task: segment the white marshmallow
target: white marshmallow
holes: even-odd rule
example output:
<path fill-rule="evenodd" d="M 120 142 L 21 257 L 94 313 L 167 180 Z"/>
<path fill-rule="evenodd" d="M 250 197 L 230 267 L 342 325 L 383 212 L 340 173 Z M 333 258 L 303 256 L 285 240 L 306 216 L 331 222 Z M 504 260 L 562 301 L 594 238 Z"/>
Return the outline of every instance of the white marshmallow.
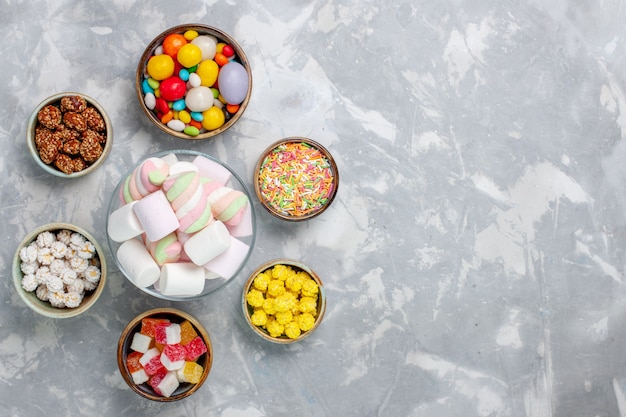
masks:
<path fill-rule="evenodd" d="M 169 166 L 169 175 L 172 176 L 182 173 L 187 172 L 198 172 L 198 167 L 191 162 L 187 161 L 179 161 Z"/>
<path fill-rule="evenodd" d="M 203 268 L 190 262 L 181 262 L 179 263 L 167 263 L 162 266 L 159 282 L 159 290 L 163 295 L 174 296 L 194 296 L 203 292 L 205 280 L 205 272 Z"/>
<path fill-rule="evenodd" d="M 214 258 L 204 265 L 206 269 L 217 274 L 226 279 L 230 279 L 237 271 L 243 260 L 247 255 L 250 246 L 231 236 L 231 245 L 226 251 Z"/>
<path fill-rule="evenodd" d="M 133 210 L 136 201 L 124 205 L 111 213 L 108 220 L 107 229 L 110 238 L 116 242 L 122 242 L 126 240 L 131 239 L 143 233 L 143 228 Z"/>
<path fill-rule="evenodd" d="M 191 162 L 198 167 L 201 176 L 217 182 L 222 185 L 225 186 L 231 178 L 232 174 L 227 168 L 217 162 L 214 161 L 203 156 L 199 155 Z"/>
<path fill-rule="evenodd" d="M 131 350 L 143 353 L 147 352 L 150 348 L 150 345 L 152 341 L 152 338 L 137 331 L 133 336 L 130 348 Z"/>
<path fill-rule="evenodd" d="M 184 249 L 187 256 L 197 265 L 203 265 L 222 253 L 230 247 L 231 243 L 231 237 L 225 225 L 220 220 L 215 220 L 203 229 L 191 236 L 184 244 Z"/>
<path fill-rule="evenodd" d="M 137 239 L 131 239 L 122 243 L 118 249 L 117 254 L 117 258 L 121 267 L 126 273 L 129 279 L 138 287 L 142 288 L 147 287 L 153 284 L 159 279 L 160 269 L 157 263 L 152 257 L 145 246 Z"/>
<path fill-rule="evenodd" d="M 154 242 L 158 241 L 172 232 L 178 229 L 179 223 L 175 213 L 162 190 L 158 190 L 137 201 L 133 208 L 133 210 L 136 215 L 146 234 L 148 240 Z"/>

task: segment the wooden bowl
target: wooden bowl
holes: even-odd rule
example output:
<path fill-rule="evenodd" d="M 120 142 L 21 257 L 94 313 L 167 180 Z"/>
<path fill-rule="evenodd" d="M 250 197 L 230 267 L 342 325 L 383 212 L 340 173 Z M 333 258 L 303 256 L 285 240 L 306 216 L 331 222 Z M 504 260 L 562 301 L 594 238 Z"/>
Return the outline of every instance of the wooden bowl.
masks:
<path fill-rule="evenodd" d="M 246 109 L 250 99 L 252 90 L 252 74 L 249 62 L 244 51 L 234 38 L 225 32 L 219 29 L 208 25 L 200 24 L 184 24 L 167 29 L 152 40 L 144 51 L 140 59 L 136 72 L 135 81 L 135 85 L 138 101 L 144 113 L 153 124 L 162 131 L 168 134 L 178 138 L 190 140 L 199 140 L 212 138 L 222 133 L 234 125 L 240 118 Z M 154 55 L 156 49 L 163 44 L 163 40 L 169 35 L 174 34 L 183 34 L 189 30 L 197 31 L 199 35 L 209 35 L 215 37 L 218 41 L 231 45 L 235 53 L 235 61 L 241 64 L 245 69 L 247 73 L 247 93 L 244 100 L 239 104 L 239 108 L 234 114 L 226 113 L 226 119 L 224 124 L 217 128 L 212 130 L 201 130 L 199 134 L 195 135 L 190 135 L 186 133 L 172 129 L 162 122 L 155 111 L 146 106 L 144 89 L 142 85 L 144 80 L 148 78 L 147 67 L 148 60 Z"/>
<path fill-rule="evenodd" d="M 28 234 L 19 245 L 16 252 L 13 260 L 12 271 L 14 286 L 18 294 L 25 304 L 34 311 L 42 315 L 53 318 L 68 318 L 77 316 L 83 313 L 93 306 L 101 295 L 105 285 L 107 273 L 107 269 L 106 258 L 99 243 L 94 239 L 92 235 L 85 230 L 75 225 L 64 223 L 51 223 L 37 228 Z M 61 230 L 67 230 L 78 233 L 90 242 L 93 246 L 95 250 L 94 260 L 99 264 L 100 278 L 95 289 L 86 292 L 82 301 L 78 307 L 68 308 L 69 307 L 62 308 L 53 306 L 49 301 L 45 301 L 39 298 L 34 291 L 26 291 L 22 285 L 24 276 L 22 269 L 22 260 L 20 256 L 21 250 L 35 241 L 39 235 L 45 232 L 51 232 L 56 233 Z"/>
<path fill-rule="evenodd" d="M 204 326 L 194 317 L 188 313 L 174 308 L 157 308 L 145 312 L 137 316 L 131 320 L 122 332 L 118 342 L 117 357 L 118 368 L 124 380 L 131 389 L 140 396 L 153 401 L 162 402 L 172 402 L 184 399 L 190 396 L 200 388 L 206 380 L 210 372 L 213 358 L 213 353 L 211 341 L 208 333 Z M 200 356 L 196 363 L 202 365 L 203 369 L 199 382 L 195 384 L 187 383 L 181 383 L 171 396 L 165 397 L 157 394 L 147 382 L 139 385 L 135 384 L 127 366 L 127 359 L 128 355 L 131 351 L 130 347 L 135 333 L 141 331 L 142 320 L 145 318 L 164 318 L 169 320 L 174 323 L 181 323 L 186 320 L 190 322 L 197 333 L 203 340 L 207 348 L 207 352 Z"/>
<path fill-rule="evenodd" d="M 263 207 L 273 216 L 280 219 L 293 222 L 308 220 L 318 216 L 328 209 L 335 197 L 339 186 L 339 173 L 335 160 L 328 150 L 314 140 L 301 137 L 289 137 L 276 142 L 265 149 L 258 160 L 254 170 L 253 184 L 257 198 Z M 318 162 L 314 163 L 308 160 L 309 156 L 316 158 Z M 295 180 L 291 174 L 295 172 Z M 293 154 L 301 156 L 294 158 Z M 312 195 L 316 198 L 308 198 Z"/>
<path fill-rule="evenodd" d="M 326 310 L 326 298 L 323 285 L 321 280 L 317 274 L 307 266 L 297 261 L 289 259 L 276 259 L 267 262 L 261 265 L 254 271 L 251 274 L 244 285 L 242 295 L 242 307 L 244 316 L 246 321 L 255 334 L 268 341 L 279 344 L 289 344 L 300 341 L 309 336 L 316 330 L 321 323 Z M 302 330 L 299 336 L 295 337 L 289 337 L 285 334 L 279 335 L 271 335 L 268 329 L 253 323 L 253 315 L 256 309 L 249 304 L 248 295 L 250 290 L 254 288 L 254 282 L 256 277 L 261 273 L 270 271 L 277 265 L 284 265 L 290 268 L 295 272 L 305 272 L 317 285 L 318 290 L 317 299 L 313 316 L 315 320 L 310 329 Z M 266 292 L 263 297 L 269 298 Z M 302 299 L 300 294 L 298 299 Z"/>
<path fill-rule="evenodd" d="M 43 170 L 55 176 L 62 178 L 75 178 L 84 176 L 94 172 L 97 168 L 101 166 L 111 151 L 113 144 L 113 129 L 111 120 L 102 106 L 95 100 L 87 95 L 75 92 L 62 92 L 49 97 L 42 101 L 34 110 L 29 118 L 26 132 L 29 151 L 36 162 Z M 47 106 L 51 105 L 59 109 L 61 101 L 64 97 L 71 97 L 73 96 L 79 97 L 85 100 L 87 104 L 87 108 L 94 108 L 100 115 L 104 123 L 104 130 L 97 132 L 103 137 L 104 142 L 101 146 L 102 152 L 98 158 L 94 161 L 86 162 L 84 168 L 70 173 L 70 171 L 64 172 L 55 166 L 56 162 L 48 163 L 42 159 L 42 149 L 39 144 L 42 140 L 47 142 L 50 139 L 37 139 L 37 133 L 43 126 L 38 119 L 38 113 Z M 70 155 L 71 158 L 85 160 L 79 155 Z M 78 162 L 73 162 L 74 167 L 78 167 Z"/>

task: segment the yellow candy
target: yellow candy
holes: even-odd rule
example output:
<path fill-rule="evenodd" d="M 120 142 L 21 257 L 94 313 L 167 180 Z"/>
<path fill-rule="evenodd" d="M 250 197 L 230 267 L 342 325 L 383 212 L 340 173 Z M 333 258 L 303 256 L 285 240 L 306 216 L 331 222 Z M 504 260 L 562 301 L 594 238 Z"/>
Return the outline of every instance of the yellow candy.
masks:
<path fill-rule="evenodd" d="M 223 111 L 215 106 L 212 106 L 207 110 L 202 113 L 203 115 L 202 127 L 208 131 L 217 129 L 223 125 L 225 121 L 225 117 Z"/>
<path fill-rule="evenodd" d="M 246 299 L 249 305 L 253 307 L 259 307 L 263 306 L 264 300 L 264 298 L 263 293 L 255 289 L 251 289 L 246 296 Z"/>
<path fill-rule="evenodd" d="M 262 327 L 266 325 L 268 319 L 268 315 L 266 313 L 263 309 L 255 309 L 254 312 L 251 317 L 251 322 L 256 326 Z"/>
<path fill-rule="evenodd" d="M 194 39 L 199 35 L 197 31 L 193 30 L 187 30 L 183 35 L 186 40 L 190 41 Z"/>
<path fill-rule="evenodd" d="M 183 123 L 188 124 L 191 120 L 191 116 L 189 112 L 185 110 L 180 110 L 182 111 L 179 111 L 177 116 L 178 120 L 182 121 Z"/>
<path fill-rule="evenodd" d="M 314 325 L 315 323 L 315 318 L 309 313 L 302 313 L 302 314 L 298 316 L 298 322 L 299 328 L 303 331 L 307 331 L 311 329 Z"/>
<path fill-rule="evenodd" d="M 285 293 L 286 292 L 283 281 L 275 280 L 276 279 L 269 281 L 268 286 L 267 293 L 272 296 L 275 297 L 279 296 Z"/>
<path fill-rule="evenodd" d="M 202 50 L 198 46 L 194 44 L 189 43 L 184 45 L 180 48 L 178 52 L 177 57 L 178 62 L 186 68 L 190 68 L 200 63 L 202 59 Z"/>
<path fill-rule="evenodd" d="M 200 62 L 197 67 L 196 74 L 200 77 L 201 81 L 201 85 L 209 87 L 213 86 L 218 78 L 219 68 L 218 64 L 214 61 L 209 59 Z"/>
<path fill-rule="evenodd" d="M 279 323 L 275 318 L 270 318 L 267 323 L 266 328 L 271 337 L 278 337 L 282 335 L 284 331 L 284 325 Z"/>
<path fill-rule="evenodd" d="M 203 371 L 203 367 L 199 364 L 195 362 L 186 361 L 181 369 L 177 373 L 181 380 L 184 382 L 195 384 L 199 383 L 202 376 Z"/>
<path fill-rule="evenodd" d="M 216 44 L 216 53 L 220 53 L 221 54 L 223 50 L 223 48 L 226 44 L 222 42 Z"/>
<path fill-rule="evenodd" d="M 296 293 L 300 292 L 302 287 L 302 283 L 299 277 L 299 275 L 295 274 L 287 277 L 285 281 L 285 285 L 287 289 Z"/>
<path fill-rule="evenodd" d="M 258 289 L 258 290 L 263 292 L 267 290 L 268 283 L 269 281 L 269 277 L 264 273 L 259 273 L 254 279 L 253 284 L 254 288 Z"/>
<path fill-rule="evenodd" d="M 311 313 L 312 315 L 316 315 L 317 313 L 317 300 L 311 297 L 301 297 L 301 298 L 298 304 L 298 310 L 302 313 Z"/>
<path fill-rule="evenodd" d="M 294 321 L 293 321 L 286 324 L 285 327 L 284 331 L 285 335 L 291 339 L 293 339 L 297 338 L 301 335 L 301 331 L 298 324 Z"/>
<path fill-rule="evenodd" d="M 160 81 L 165 79 L 173 75 L 174 71 L 174 61 L 170 56 L 165 54 L 152 56 L 148 61 L 147 71 L 151 78 Z"/>
<path fill-rule="evenodd" d="M 312 279 L 308 279 L 302 283 L 302 287 L 301 292 L 303 296 L 315 296 L 318 294 L 319 288 L 316 282 Z"/>
<path fill-rule="evenodd" d="M 293 316 L 291 312 L 292 311 L 286 311 L 282 312 L 276 312 L 275 317 L 277 322 L 283 325 L 285 325 L 293 320 Z"/>
<path fill-rule="evenodd" d="M 268 315 L 272 315 L 276 313 L 275 303 L 275 299 L 273 298 L 266 298 L 263 302 L 262 308 Z"/>

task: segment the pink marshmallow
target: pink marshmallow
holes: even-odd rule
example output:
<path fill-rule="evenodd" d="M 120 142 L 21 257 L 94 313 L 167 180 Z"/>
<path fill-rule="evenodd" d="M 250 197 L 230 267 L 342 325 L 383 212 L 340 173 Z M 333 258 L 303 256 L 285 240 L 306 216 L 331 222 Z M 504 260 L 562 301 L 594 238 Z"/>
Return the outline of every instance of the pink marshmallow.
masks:
<path fill-rule="evenodd" d="M 241 220 L 238 224 L 233 226 L 227 225 L 228 229 L 232 237 L 244 237 L 251 236 L 253 232 L 251 209 L 251 205 L 248 204 L 243 212 Z"/>
<path fill-rule="evenodd" d="M 191 162 L 198 167 L 199 173 L 204 177 L 217 182 L 223 186 L 226 185 L 231 178 L 232 174 L 227 168 L 220 164 L 214 161 L 203 156 L 198 156 Z"/>
<path fill-rule="evenodd" d="M 231 246 L 224 252 L 203 265 L 206 269 L 217 274 L 226 279 L 229 279 L 236 273 L 239 266 L 248 253 L 249 249 L 249 245 L 231 236 Z"/>

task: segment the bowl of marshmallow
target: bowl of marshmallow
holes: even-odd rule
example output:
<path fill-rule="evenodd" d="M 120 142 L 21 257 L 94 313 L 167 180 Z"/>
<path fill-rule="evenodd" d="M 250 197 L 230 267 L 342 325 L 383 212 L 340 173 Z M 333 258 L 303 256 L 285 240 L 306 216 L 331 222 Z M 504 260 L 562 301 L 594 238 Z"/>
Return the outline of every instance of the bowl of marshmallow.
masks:
<path fill-rule="evenodd" d="M 110 250 L 117 265 L 125 277 L 140 290 L 158 298 L 177 301 L 199 298 L 222 287 L 240 272 L 250 257 L 254 245 L 256 224 L 255 214 L 248 190 L 242 180 L 232 168 L 212 156 L 191 150 L 172 150 L 158 153 L 145 157 L 126 173 L 114 190 L 107 212 L 107 237 Z"/>

